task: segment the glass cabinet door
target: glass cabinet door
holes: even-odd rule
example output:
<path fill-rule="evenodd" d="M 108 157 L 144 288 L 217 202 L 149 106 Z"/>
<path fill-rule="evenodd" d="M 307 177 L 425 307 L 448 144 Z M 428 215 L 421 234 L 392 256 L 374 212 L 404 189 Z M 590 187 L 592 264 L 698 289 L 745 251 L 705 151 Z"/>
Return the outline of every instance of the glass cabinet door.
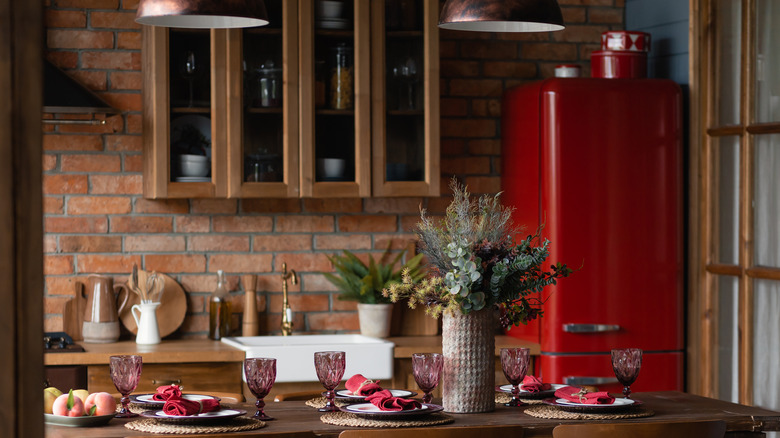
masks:
<path fill-rule="evenodd" d="M 439 141 L 438 112 L 439 104 L 438 33 L 437 28 L 438 2 L 434 0 L 386 0 L 375 3 L 372 11 L 373 55 L 373 180 L 375 196 L 439 196 Z"/>
<path fill-rule="evenodd" d="M 144 26 L 144 69 L 147 77 L 145 99 L 144 157 L 145 163 L 144 194 L 152 198 L 187 198 L 225 196 L 224 184 L 225 170 L 223 137 L 214 133 L 223 132 L 225 120 L 215 109 L 224 106 L 224 93 L 215 93 L 216 84 L 225 83 L 224 70 L 214 68 L 224 62 L 224 50 L 214 50 L 225 43 L 225 33 L 220 31 L 155 28 Z"/>
<path fill-rule="evenodd" d="M 228 69 L 229 73 L 228 126 L 228 143 L 229 197 L 298 197 L 298 126 L 297 1 L 293 0 L 266 0 L 265 4 L 269 15 L 269 25 L 263 27 L 229 30 L 228 35 Z"/>
<path fill-rule="evenodd" d="M 353 197 L 370 195 L 370 51 L 370 2 L 363 0 L 346 1 L 302 0 L 300 4 L 301 114 L 301 192 L 304 197 Z"/>

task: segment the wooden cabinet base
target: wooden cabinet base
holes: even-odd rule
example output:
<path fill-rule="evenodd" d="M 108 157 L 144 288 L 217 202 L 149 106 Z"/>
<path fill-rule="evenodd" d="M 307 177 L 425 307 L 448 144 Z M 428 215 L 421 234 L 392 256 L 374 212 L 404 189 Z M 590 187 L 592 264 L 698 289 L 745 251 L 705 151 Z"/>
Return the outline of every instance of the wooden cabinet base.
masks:
<path fill-rule="evenodd" d="M 240 362 L 226 362 L 224 363 L 194 363 L 172 364 L 144 364 L 140 381 L 134 393 L 145 393 L 154 392 L 158 386 L 174 384 L 178 384 L 187 392 L 204 391 L 234 393 L 242 393 L 241 380 L 242 371 Z M 94 365 L 88 367 L 88 388 L 90 392 L 104 391 L 114 393 L 116 389 L 111 379 L 108 365 Z"/>

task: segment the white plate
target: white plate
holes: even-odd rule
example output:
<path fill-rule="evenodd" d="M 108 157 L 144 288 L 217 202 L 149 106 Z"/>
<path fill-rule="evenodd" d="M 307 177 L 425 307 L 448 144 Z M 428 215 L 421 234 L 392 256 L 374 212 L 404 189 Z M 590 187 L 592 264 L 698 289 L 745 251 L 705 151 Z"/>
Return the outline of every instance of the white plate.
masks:
<path fill-rule="evenodd" d="M 101 426 L 107 424 L 111 419 L 115 417 L 115 414 L 111 414 L 99 416 L 92 416 L 70 417 L 48 414 L 44 414 L 46 424 L 73 427 L 84 427 Z"/>
<path fill-rule="evenodd" d="M 422 404 L 421 408 L 409 410 L 397 411 L 384 411 L 371 403 L 364 403 L 360 404 L 348 405 L 341 408 L 342 411 L 352 413 L 359 416 L 369 418 L 383 418 L 408 417 L 413 417 L 425 415 L 444 410 L 442 406 L 430 404 Z"/>
<path fill-rule="evenodd" d="M 555 391 L 569 385 L 557 384 L 551 384 L 551 389 L 537 392 L 530 392 L 522 390 L 522 385 L 520 386 L 520 390 L 519 396 L 522 397 L 542 397 L 540 396 L 548 397 L 552 395 Z M 499 386 L 499 391 L 511 394 L 514 387 L 510 384 Z"/>
<path fill-rule="evenodd" d="M 137 403 L 150 404 L 156 404 L 161 405 L 166 402 L 162 401 L 154 400 L 153 396 L 156 394 L 142 394 L 134 397 L 132 401 Z M 209 399 L 220 400 L 218 397 L 208 395 L 194 394 L 182 394 L 182 398 L 187 400 L 198 401 Z"/>
<path fill-rule="evenodd" d="M 634 399 L 618 398 L 615 399 L 614 403 L 610 404 L 586 404 L 574 402 L 569 401 L 565 399 L 560 398 L 555 400 L 558 405 L 569 406 L 575 406 L 580 407 L 584 406 L 597 408 L 601 407 L 606 408 L 612 408 L 617 407 L 628 406 L 634 404 Z"/>
<path fill-rule="evenodd" d="M 316 22 L 318 28 L 327 29 L 348 29 L 351 25 L 351 20 L 347 19 L 326 19 L 318 19 Z"/>
<path fill-rule="evenodd" d="M 199 423 L 218 422 L 237 417 L 246 414 L 247 411 L 235 409 L 222 409 L 216 411 L 190 416 L 175 416 L 165 414 L 162 410 L 156 411 L 147 411 L 140 414 L 141 416 L 149 418 L 154 418 L 162 422 L 173 423 Z"/>
<path fill-rule="evenodd" d="M 212 181 L 210 177 L 177 177 L 175 178 L 176 182 L 210 182 Z"/>
<path fill-rule="evenodd" d="M 192 126 L 197 130 L 205 137 L 209 144 L 206 148 L 206 156 L 211 158 L 211 120 L 207 117 L 200 115 L 194 115 L 190 114 L 177 117 L 171 121 L 170 127 L 171 145 L 175 144 L 179 139 L 183 128 L 188 125 Z"/>
<path fill-rule="evenodd" d="M 355 395 L 348 390 L 342 389 L 335 392 L 337 398 L 356 399 L 365 399 L 366 396 L 359 395 Z M 399 397 L 406 398 L 415 396 L 417 393 L 411 391 L 405 390 L 393 389 L 389 389 L 393 397 Z"/>

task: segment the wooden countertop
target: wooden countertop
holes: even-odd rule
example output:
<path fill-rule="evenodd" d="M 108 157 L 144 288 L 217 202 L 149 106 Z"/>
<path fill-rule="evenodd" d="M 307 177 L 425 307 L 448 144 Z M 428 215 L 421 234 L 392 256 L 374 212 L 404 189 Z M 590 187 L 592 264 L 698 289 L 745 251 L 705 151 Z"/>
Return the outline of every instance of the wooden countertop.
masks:
<path fill-rule="evenodd" d="M 44 353 L 44 365 L 104 365 L 109 363 L 109 357 L 113 355 L 141 354 L 145 363 L 176 363 L 221 362 L 242 362 L 246 356 L 244 352 L 221 342 L 205 339 L 186 339 L 182 340 L 165 340 L 155 345 L 139 345 L 132 341 L 122 341 L 114 343 L 100 344 L 80 343 L 86 352 L 64 353 Z"/>
<path fill-rule="evenodd" d="M 386 339 L 395 343 L 394 358 L 411 358 L 413 353 L 424 352 L 441 353 L 442 336 L 406 336 L 404 337 L 391 337 Z M 522 347 L 529 348 L 531 355 L 540 355 L 540 344 L 529 342 L 505 335 L 497 335 L 495 338 L 495 348 L 496 356 L 499 356 L 501 348 Z"/>
<path fill-rule="evenodd" d="M 635 398 L 643 401 L 646 408 L 654 411 L 655 415 L 650 417 L 624 420 L 610 420 L 619 423 L 646 423 L 672 421 L 722 420 L 727 424 L 727 431 L 735 436 L 747 436 L 759 432 L 780 430 L 780 413 L 760 408 L 740 405 L 679 392 L 632 393 Z M 345 427 L 329 425 L 320 421 L 321 413 L 305 405 L 303 401 L 287 401 L 277 403 L 269 402 L 265 407 L 265 412 L 277 419 L 263 428 L 252 431 L 219 434 L 220 437 L 262 437 L 273 433 L 313 432 L 316 436 L 336 438 Z M 560 420 L 539 418 L 521 414 L 525 408 L 513 408 L 497 405 L 495 412 L 472 414 L 447 414 L 454 418 L 454 423 L 434 428 L 485 427 L 493 425 L 522 425 L 524 437 L 552 437 L 552 431 L 559 424 L 587 423 L 594 420 Z M 117 438 L 151 436 L 145 433 L 126 429 L 123 424 L 138 419 L 112 419 L 109 425 L 101 427 L 75 428 L 46 425 L 46 438 Z M 250 413 L 254 411 L 254 404 L 246 403 L 239 406 Z M 187 437 L 176 434 L 169 437 Z"/>
<path fill-rule="evenodd" d="M 105 344 L 80 343 L 86 352 L 62 353 L 45 352 L 44 357 L 44 365 L 104 365 L 109 363 L 109 357 L 113 355 L 134 354 L 142 354 L 145 363 L 188 363 L 211 362 L 242 362 L 245 356 L 243 351 L 218 341 L 202 339 L 187 339 L 183 340 L 165 340 L 156 345 L 139 345 L 132 341 L 123 341 Z M 387 338 L 395 344 L 394 358 L 411 358 L 412 354 L 418 352 L 441 352 L 442 336 L 406 336 Z M 496 355 L 498 356 L 501 348 L 512 347 L 526 347 L 531 349 L 531 355 L 540 355 L 540 345 L 504 335 L 497 335 L 496 340 Z"/>

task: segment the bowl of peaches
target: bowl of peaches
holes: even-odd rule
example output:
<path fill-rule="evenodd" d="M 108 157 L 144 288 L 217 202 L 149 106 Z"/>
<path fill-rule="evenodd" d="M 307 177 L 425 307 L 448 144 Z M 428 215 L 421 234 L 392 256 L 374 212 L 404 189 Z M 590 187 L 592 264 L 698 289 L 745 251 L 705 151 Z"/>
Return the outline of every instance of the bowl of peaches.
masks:
<path fill-rule="evenodd" d="M 44 388 L 44 410 L 45 422 L 49 424 L 72 427 L 84 427 L 105 425 L 115 416 L 117 404 L 112 395 L 106 392 L 90 393 L 83 389 L 69 390 L 67 394 L 54 387 Z"/>

